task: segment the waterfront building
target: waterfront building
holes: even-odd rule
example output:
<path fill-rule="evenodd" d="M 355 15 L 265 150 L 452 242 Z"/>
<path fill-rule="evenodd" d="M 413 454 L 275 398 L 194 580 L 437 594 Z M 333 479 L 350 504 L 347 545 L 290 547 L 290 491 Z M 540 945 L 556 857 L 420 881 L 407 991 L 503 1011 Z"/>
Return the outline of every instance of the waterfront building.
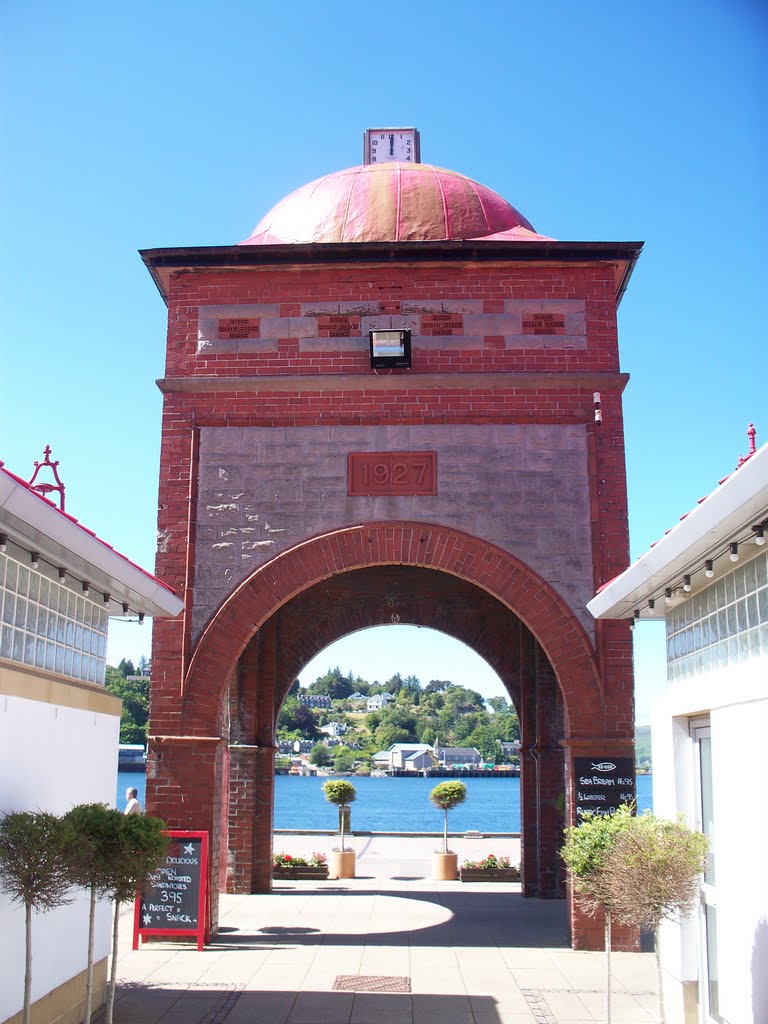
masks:
<path fill-rule="evenodd" d="M 436 745 L 434 748 L 434 753 L 440 765 L 447 767 L 451 767 L 459 765 L 478 765 L 482 763 L 483 759 L 478 749 L 474 747 L 470 748 L 460 747 L 445 747 Z"/>
<path fill-rule="evenodd" d="M 673 819 L 679 814 L 710 837 L 710 852 L 697 912 L 680 924 L 664 924 L 661 949 L 668 1020 L 693 1023 L 732 1022 L 763 1024 L 768 1018 L 768 882 L 764 868 L 768 846 L 768 815 L 765 809 L 768 763 L 765 738 L 768 734 L 768 474 L 768 444 L 756 451 L 754 426 L 749 425 L 749 453 L 731 474 L 636 562 L 599 592 L 588 606 L 598 619 L 662 620 L 666 621 L 667 687 L 652 713 L 653 801 L 654 812 Z"/>
<path fill-rule="evenodd" d="M 47 448 L 42 466 L 54 474 L 55 483 L 29 482 L 0 466 L 0 813 L 40 810 L 61 815 L 77 804 L 95 802 L 113 804 L 117 781 L 121 701 L 104 690 L 108 627 L 111 616 L 132 619 L 178 615 L 183 604 L 166 585 L 130 561 L 64 511 L 64 488 Z M 88 928 L 88 898 L 83 892 L 72 904 L 51 910 L 35 920 L 33 939 L 33 1019 L 75 1024 L 82 1019 Z M 24 970 L 24 910 L 0 892 L 0 1021 L 17 1023 L 21 1016 Z M 103 902 L 97 908 L 94 1008 L 103 998 L 110 946 L 111 904 Z"/>
<path fill-rule="evenodd" d="M 211 832 L 211 926 L 217 928 L 219 880 L 236 893 L 271 888 L 274 726 L 284 697 L 308 661 L 338 638 L 369 627 L 402 622 L 439 630 L 469 645 L 498 672 L 519 715 L 521 730 L 522 886 L 527 897 L 567 897 L 560 858 L 564 793 L 567 821 L 575 821 L 574 773 L 580 758 L 634 758 L 631 635 L 627 623 L 595 623 L 585 607 L 595 588 L 627 567 L 628 547 L 622 396 L 628 377 L 620 368 L 616 311 L 642 247 L 640 242 L 560 242 L 538 231 L 505 197 L 457 172 L 421 162 L 413 128 L 387 130 L 404 144 L 400 161 L 377 155 L 383 132 L 369 131 L 365 163 L 312 181 L 276 204 L 242 242 L 218 246 L 154 249 L 141 254 L 169 311 L 160 470 L 158 574 L 188 596 L 183 620 L 154 626 L 147 805 L 178 826 Z M 581 948 L 602 944 L 602 926 L 570 906 L 573 944 Z M 636 937 L 617 933 L 617 943 L 632 948 Z"/>

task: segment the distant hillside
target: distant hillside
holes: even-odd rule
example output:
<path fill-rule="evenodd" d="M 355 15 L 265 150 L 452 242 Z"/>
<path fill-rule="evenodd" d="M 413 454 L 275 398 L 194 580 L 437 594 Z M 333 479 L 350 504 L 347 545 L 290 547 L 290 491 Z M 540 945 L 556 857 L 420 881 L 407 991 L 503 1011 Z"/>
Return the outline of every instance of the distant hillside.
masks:
<path fill-rule="evenodd" d="M 650 768 L 652 764 L 651 731 L 649 724 L 642 726 L 636 726 L 635 735 L 635 741 L 636 759 L 638 768 L 643 767 Z"/>

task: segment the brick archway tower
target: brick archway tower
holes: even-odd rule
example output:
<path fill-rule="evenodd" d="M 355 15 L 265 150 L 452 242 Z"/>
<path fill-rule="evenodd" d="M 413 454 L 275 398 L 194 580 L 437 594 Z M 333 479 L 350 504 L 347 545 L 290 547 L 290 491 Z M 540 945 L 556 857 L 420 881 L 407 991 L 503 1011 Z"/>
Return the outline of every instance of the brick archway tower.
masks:
<path fill-rule="evenodd" d="M 421 164 L 389 163 L 350 169 L 312 183 L 275 206 L 245 242 L 234 246 L 153 250 L 141 253 L 169 309 L 160 476 L 157 575 L 186 597 L 183 617 L 154 624 L 147 806 L 175 827 L 210 830 L 212 890 L 259 891 L 270 887 L 275 716 L 296 674 L 322 647 L 356 629 L 397 620 L 431 626 L 460 638 L 488 659 L 506 684 L 522 722 L 523 891 L 553 897 L 564 891 L 557 853 L 565 792 L 567 821 L 574 820 L 574 757 L 632 757 L 634 728 L 630 631 L 624 623 L 592 621 L 585 605 L 597 588 L 629 564 L 621 395 L 627 379 L 619 370 L 616 309 L 642 245 L 635 243 L 556 242 L 541 235 L 503 198 L 460 175 Z M 411 368 L 372 369 L 370 330 L 410 331 Z M 572 909 L 573 943 L 582 949 L 600 945 L 600 930 Z"/>

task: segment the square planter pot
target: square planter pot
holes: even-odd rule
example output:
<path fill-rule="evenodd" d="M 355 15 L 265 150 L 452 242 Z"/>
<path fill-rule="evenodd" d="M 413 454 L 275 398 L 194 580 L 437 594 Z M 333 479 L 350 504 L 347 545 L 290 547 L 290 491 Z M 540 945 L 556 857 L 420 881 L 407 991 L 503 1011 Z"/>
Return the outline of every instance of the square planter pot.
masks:
<path fill-rule="evenodd" d="M 461 868 L 459 874 L 461 882 L 516 882 L 520 880 L 519 870 L 513 866 L 509 868 L 486 869 L 476 868 Z"/>
<path fill-rule="evenodd" d="M 327 879 L 329 874 L 327 866 L 301 866 L 287 867 L 273 867 L 273 879 L 280 879 L 305 880 L 322 880 Z"/>

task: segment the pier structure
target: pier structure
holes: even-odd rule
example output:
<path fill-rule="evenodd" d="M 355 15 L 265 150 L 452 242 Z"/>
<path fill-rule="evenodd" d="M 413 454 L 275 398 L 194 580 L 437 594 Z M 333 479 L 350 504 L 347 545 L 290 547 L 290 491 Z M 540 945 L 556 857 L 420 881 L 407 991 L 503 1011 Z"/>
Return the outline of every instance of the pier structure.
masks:
<path fill-rule="evenodd" d="M 629 242 L 562 242 L 540 235 L 506 199 L 460 174 L 410 160 L 367 164 L 326 176 L 283 199 L 239 244 L 147 250 L 141 254 L 168 308 L 159 501 L 157 575 L 186 598 L 182 617 L 154 624 L 152 702 L 147 773 L 147 807 L 176 827 L 210 832 L 214 931 L 219 890 L 244 893 L 270 890 L 276 718 L 287 691 L 306 663 L 334 640 L 367 627 L 403 622 L 440 630 L 468 644 L 500 674 L 521 723 L 522 885 L 527 897 L 566 896 L 559 851 L 564 823 L 575 821 L 579 760 L 632 759 L 634 726 L 631 634 L 627 622 L 593 621 L 586 602 L 629 563 L 622 399 L 628 377 L 620 370 L 616 311 L 642 244 Z M 602 926 L 570 907 L 574 946 L 592 949 L 602 943 Z"/>

